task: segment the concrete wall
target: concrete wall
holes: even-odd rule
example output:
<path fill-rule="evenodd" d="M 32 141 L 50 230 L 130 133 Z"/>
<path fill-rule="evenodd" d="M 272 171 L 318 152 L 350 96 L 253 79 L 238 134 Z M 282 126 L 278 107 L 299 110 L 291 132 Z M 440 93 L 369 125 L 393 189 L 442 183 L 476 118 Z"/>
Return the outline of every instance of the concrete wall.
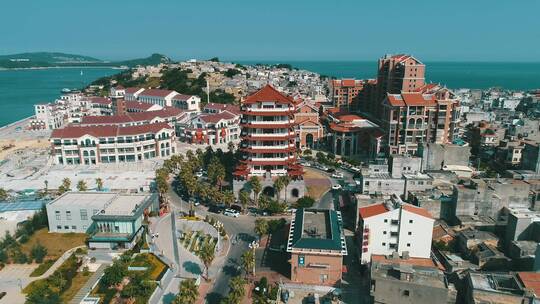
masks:
<path fill-rule="evenodd" d="M 458 165 L 467 166 L 469 165 L 470 151 L 470 147 L 466 146 L 450 145 L 443 144 L 425 143 L 420 150 L 422 158 L 422 170 L 441 170 L 443 165 Z"/>
<path fill-rule="evenodd" d="M 422 162 L 422 158 L 413 156 L 397 155 L 390 155 L 389 168 L 392 177 L 397 178 L 402 177 L 402 174 L 413 174 L 421 171 Z"/>
<path fill-rule="evenodd" d="M 373 285 L 371 294 L 374 300 L 374 303 L 397 304 L 414 304 L 455 303 L 456 299 L 456 293 L 446 288 L 434 287 L 427 284 L 422 284 L 405 281 L 398 281 L 396 280 L 378 278 L 372 282 Z M 408 292 L 408 296 L 404 294 Z"/>
<path fill-rule="evenodd" d="M 333 286 L 341 281 L 342 267 L 342 256 L 338 255 L 333 256 L 327 255 L 323 255 L 292 253 L 291 256 L 291 281 L 300 283 Z M 304 266 L 299 266 L 299 256 L 304 256 Z M 313 266 L 314 263 L 318 266 L 325 265 L 325 268 L 317 267 Z M 326 279 L 322 277 L 326 275 Z"/>
<path fill-rule="evenodd" d="M 395 194 L 400 195 L 404 194 L 405 180 L 400 178 L 385 178 L 373 176 L 362 176 L 362 194 L 372 194 L 381 193 L 384 195 L 390 195 Z"/>
<path fill-rule="evenodd" d="M 49 226 L 49 232 L 68 233 L 68 232 L 85 233 L 90 229 L 93 222 L 91 218 L 93 214 L 97 213 L 100 209 L 91 209 L 86 206 L 74 205 L 67 206 L 63 205 L 58 206 L 54 204 L 47 204 L 46 208 Z M 86 217 L 84 217 L 84 212 L 86 212 Z M 81 214 L 81 210 L 83 210 L 83 214 Z M 68 217 L 68 211 L 70 215 Z"/>

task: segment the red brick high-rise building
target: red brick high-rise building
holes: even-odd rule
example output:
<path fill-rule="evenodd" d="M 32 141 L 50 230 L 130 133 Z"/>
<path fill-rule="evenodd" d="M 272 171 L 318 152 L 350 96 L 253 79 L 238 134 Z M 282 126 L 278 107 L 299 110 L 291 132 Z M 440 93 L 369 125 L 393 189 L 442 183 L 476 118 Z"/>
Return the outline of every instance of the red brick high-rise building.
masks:
<path fill-rule="evenodd" d="M 289 176 L 292 180 L 279 197 L 293 201 L 303 196 L 305 189 L 302 166 L 298 164 L 297 156 L 295 124 L 296 103 L 292 97 L 282 94 L 271 86 L 267 86 L 242 100 L 241 111 L 242 115 L 241 126 L 242 127 L 240 149 L 243 154 L 239 164 L 234 172 L 234 191 L 236 195 L 243 189 L 250 191 L 247 181 L 253 176 L 258 177 L 263 187 L 263 193 L 271 197 L 276 195 L 273 183 L 278 176 Z"/>
<path fill-rule="evenodd" d="M 346 79 L 330 79 L 330 85 L 331 99 L 334 107 L 335 107 L 347 110 L 357 110 L 353 103 L 355 103 L 359 94 L 364 88 L 364 80 Z"/>

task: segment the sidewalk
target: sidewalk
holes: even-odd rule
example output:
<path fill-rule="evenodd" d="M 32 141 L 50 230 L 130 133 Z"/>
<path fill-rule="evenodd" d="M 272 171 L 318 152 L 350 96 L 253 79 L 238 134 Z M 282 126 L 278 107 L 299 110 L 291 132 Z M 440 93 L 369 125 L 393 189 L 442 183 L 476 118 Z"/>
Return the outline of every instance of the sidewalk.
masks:
<path fill-rule="evenodd" d="M 105 269 L 105 268 L 109 266 L 105 264 L 101 264 L 101 265 L 92 275 L 89 279 L 77 293 L 69 303 L 72 304 L 79 304 L 92 290 L 94 286 L 100 279 Z"/>

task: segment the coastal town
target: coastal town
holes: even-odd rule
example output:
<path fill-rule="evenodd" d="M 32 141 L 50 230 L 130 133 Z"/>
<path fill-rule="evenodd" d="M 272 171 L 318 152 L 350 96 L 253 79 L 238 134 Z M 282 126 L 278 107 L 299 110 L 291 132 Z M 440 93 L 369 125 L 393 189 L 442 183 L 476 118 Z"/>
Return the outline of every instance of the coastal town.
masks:
<path fill-rule="evenodd" d="M 335 78 L 285 64 L 246 64 L 196 59 L 130 67 L 80 88 L 67 88 L 58 92 L 58 98 L 34 105 L 34 115 L 0 128 L 0 303 L 62 303 L 85 304 L 112 303 L 216 303 L 390 303 L 536 303 L 540 301 L 540 202 L 540 131 L 540 90 L 449 88 L 443 83 L 429 82 L 430 66 L 412 54 L 390 54 L 379 57 L 370 79 Z"/>

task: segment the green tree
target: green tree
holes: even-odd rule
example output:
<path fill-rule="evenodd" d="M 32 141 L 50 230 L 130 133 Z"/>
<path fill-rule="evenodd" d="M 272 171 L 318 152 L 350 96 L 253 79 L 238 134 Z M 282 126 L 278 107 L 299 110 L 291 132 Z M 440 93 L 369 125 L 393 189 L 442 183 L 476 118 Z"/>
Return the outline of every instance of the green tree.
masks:
<path fill-rule="evenodd" d="M 230 289 L 229 293 L 227 297 L 229 303 L 241 303 L 245 295 L 245 286 L 247 282 L 248 281 L 239 276 L 235 276 L 230 280 L 229 285 Z"/>
<path fill-rule="evenodd" d="M 58 191 L 62 194 L 71 190 L 71 180 L 69 178 L 65 178 L 62 180 L 62 184 L 59 186 Z"/>
<path fill-rule="evenodd" d="M 255 220 L 255 224 L 254 231 L 259 237 L 260 238 L 268 233 L 268 223 L 266 219 L 264 219 L 260 218 Z"/>
<path fill-rule="evenodd" d="M 36 261 L 38 263 L 42 263 L 44 258 L 47 254 L 47 249 L 38 242 L 31 248 L 30 257 Z"/>
<path fill-rule="evenodd" d="M 26 304 L 60 304 L 61 302 L 60 295 L 51 288 L 46 280 L 40 280 L 31 285 L 32 287 L 26 297 Z"/>
<path fill-rule="evenodd" d="M 241 262 L 247 277 L 251 274 L 255 275 L 254 274 L 255 262 L 255 255 L 253 250 L 247 250 L 242 254 L 241 258 Z"/>
<path fill-rule="evenodd" d="M 227 149 L 228 147 L 228 150 L 231 154 L 234 153 L 235 149 L 236 148 L 234 143 L 231 140 L 228 144 Z"/>
<path fill-rule="evenodd" d="M 88 189 L 85 181 L 83 180 L 79 180 L 77 184 L 77 187 L 78 191 L 82 192 L 83 191 L 87 191 Z"/>
<path fill-rule="evenodd" d="M 179 288 L 179 292 L 173 302 L 173 304 L 191 304 L 195 303 L 199 295 L 198 287 L 194 279 L 185 279 L 180 283 Z"/>
<path fill-rule="evenodd" d="M 250 199 L 249 194 L 247 191 L 242 189 L 239 193 L 239 200 L 241 204 L 244 211 L 244 213 L 246 209 L 248 204 L 249 204 Z"/>
<path fill-rule="evenodd" d="M 285 176 L 279 176 L 274 182 L 274 187 L 276 194 L 277 201 L 279 202 L 280 198 L 281 191 L 283 190 L 284 186 L 283 179 L 281 179 Z"/>
<path fill-rule="evenodd" d="M 304 196 L 296 201 L 295 203 L 295 207 L 298 208 L 310 208 L 314 205 L 315 201 L 314 199 L 308 196 Z"/>
<path fill-rule="evenodd" d="M 229 190 L 223 192 L 223 203 L 230 207 L 235 201 L 235 198 L 233 192 Z"/>
<path fill-rule="evenodd" d="M 257 176 L 252 176 L 250 180 L 249 179 L 250 186 L 254 194 L 254 197 L 255 203 L 258 207 L 258 201 L 259 195 L 262 190 L 262 186 Z"/>
<path fill-rule="evenodd" d="M 205 278 L 208 282 L 209 280 L 209 268 L 211 264 L 215 257 L 215 250 L 214 246 L 210 243 L 209 242 L 205 242 L 200 248 L 198 254 L 205 268 L 206 277 Z"/>
<path fill-rule="evenodd" d="M 288 176 L 282 176 L 281 179 L 281 181 L 285 190 L 285 202 L 287 202 L 287 195 L 288 191 L 287 188 L 291 181 L 291 178 Z"/>
<path fill-rule="evenodd" d="M 217 156 L 213 156 L 208 167 L 208 177 L 210 181 L 214 184 L 218 185 L 221 191 L 222 184 L 226 174 L 225 169 L 223 165 Z"/>
<path fill-rule="evenodd" d="M 2 188 L 0 188 L 0 201 L 7 200 L 8 196 L 8 194 L 6 190 Z"/>
<path fill-rule="evenodd" d="M 127 267 L 121 260 L 117 260 L 110 266 L 104 270 L 104 273 L 100 281 L 103 287 L 108 288 L 116 285 L 120 283 L 127 274 Z"/>
<path fill-rule="evenodd" d="M 103 182 L 102 178 L 96 178 L 95 182 L 96 182 L 97 189 L 98 191 L 102 191 L 103 189 Z"/>

